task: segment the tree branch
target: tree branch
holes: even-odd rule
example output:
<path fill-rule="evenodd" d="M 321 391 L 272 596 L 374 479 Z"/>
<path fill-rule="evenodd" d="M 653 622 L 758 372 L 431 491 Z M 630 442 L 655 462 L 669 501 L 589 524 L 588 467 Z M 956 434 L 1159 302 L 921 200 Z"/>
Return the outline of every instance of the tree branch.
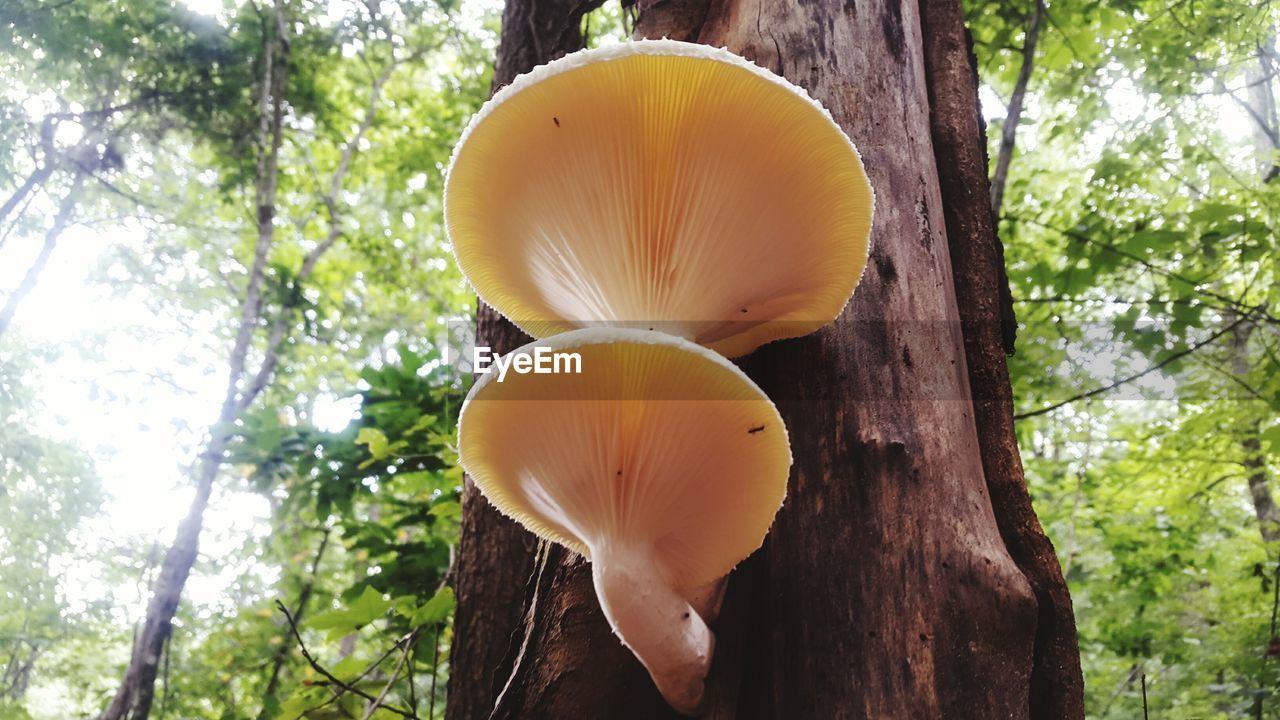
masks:
<path fill-rule="evenodd" d="M 374 122 L 384 86 L 394 71 L 404 60 L 392 60 L 372 84 L 366 111 L 356 131 L 343 148 L 339 163 L 331 178 L 328 192 L 321 199 L 329 214 L 329 230 L 324 240 L 305 255 L 299 272 L 293 281 L 290 297 L 272 323 L 262 363 L 250 384 L 242 394 L 236 406 L 241 413 L 248 408 L 269 383 L 278 365 L 280 345 L 297 304 L 295 298 L 301 297 L 301 284 L 309 277 L 324 254 L 333 247 L 342 235 L 342 214 L 338 202 L 338 195 L 349 171 L 351 162 L 365 134 Z"/>
<path fill-rule="evenodd" d="M 9 214 L 29 193 L 48 179 L 54 169 L 52 163 L 47 161 L 28 176 L 25 180 L 4 203 L 0 208 L 0 221 L 4 220 Z"/>
<path fill-rule="evenodd" d="M 1078 401 L 1105 393 L 1146 376 L 1208 345 L 1230 332 L 1250 318 L 1250 315 L 1243 315 L 1236 320 L 1205 339 L 1154 364 L 1144 370 L 1108 384 L 1073 396 L 1061 401 L 1042 408 L 1021 413 L 1015 415 L 1013 419 L 1018 420 L 1039 416 Z"/>
<path fill-rule="evenodd" d="M 1045 5 L 1043 0 L 1036 0 L 1026 32 L 1022 52 L 1022 59 L 1014 89 L 1002 127 L 1002 132 L 995 170 L 991 182 L 991 202 L 994 214 L 999 219 L 1009 169 L 1016 142 L 1016 133 L 1024 107 L 1026 93 L 1033 67 L 1035 51 L 1041 26 L 1045 13 Z"/>
<path fill-rule="evenodd" d="M 46 233 L 40 252 L 18 285 L 8 296 L 3 307 L 0 311 L 0 337 L 6 332 L 21 302 L 34 288 L 50 257 L 60 236 L 71 219 L 79 194 L 83 186 L 84 173 L 77 173 L 67 194 L 64 198 L 52 225 Z"/>
<path fill-rule="evenodd" d="M 277 600 L 277 607 L 284 615 L 288 624 L 290 631 L 298 645 L 300 652 L 313 670 L 344 692 L 348 692 L 375 703 L 381 703 L 380 699 L 351 684 L 342 681 L 321 665 L 311 654 L 305 645 L 296 624 L 295 619 L 283 603 Z M 381 705 L 382 708 L 403 717 L 418 720 L 418 716 L 410 711 L 389 705 Z M 393 650 L 401 645 L 399 641 Z"/>
<path fill-rule="evenodd" d="M 383 707 L 383 702 L 404 669 L 419 633 L 414 629 L 404 642 L 404 650 L 390 677 L 375 701 L 370 704 L 361 720 L 370 720 L 378 708 Z M 411 714 L 415 711 L 407 711 Z"/>
<path fill-rule="evenodd" d="M 331 528 L 325 528 L 311 565 L 309 576 L 300 589 L 294 615 L 295 619 L 300 618 L 305 611 L 307 604 L 312 593 L 320 565 L 327 549 L 331 534 Z M 288 655 L 288 644 L 283 642 L 272 660 L 272 667 L 267 686 L 263 693 L 263 706 L 259 715 L 259 720 L 266 720 L 269 702 L 274 696 L 278 685 L 280 672 Z"/>
<path fill-rule="evenodd" d="M 1228 309 L 1250 315 L 1274 324 L 1280 324 L 1280 319 L 1268 312 L 1264 306 L 1250 306 L 1243 301 L 1203 288 L 1204 281 L 1194 280 L 1174 271 L 1160 267 L 1137 255 L 1126 251 L 1109 242 L 1092 238 L 1082 233 L 1070 230 L 1064 230 L 1026 217 L 1010 216 L 1011 220 L 1036 226 L 1057 233 L 1070 240 L 1084 244 L 1092 245 L 1101 249 L 1132 261 L 1154 273 L 1190 287 L 1197 295 L 1214 299 L 1227 304 Z"/>

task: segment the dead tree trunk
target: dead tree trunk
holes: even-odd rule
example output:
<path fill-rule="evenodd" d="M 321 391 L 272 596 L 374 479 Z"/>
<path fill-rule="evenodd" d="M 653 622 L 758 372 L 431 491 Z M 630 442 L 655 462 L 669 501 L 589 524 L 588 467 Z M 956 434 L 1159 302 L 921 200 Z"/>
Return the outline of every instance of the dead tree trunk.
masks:
<path fill-rule="evenodd" d="M 968 370 L 984 473 L 991 502 L 1006 548 L 1034 591 L 1038 608 L 1030 691 L 1031 718 L 1083 718 L 1083 682 L 1072 603 L 1058 558 L 1032 507 L 1015 436 L 1012 389 L 1005 354 L 1013 352 L 1016 326 L 1011 295 L 1005 270 L 1003 247 L 997 235 L 998 209 L 986 206 L 988 161 L 985 134 L 978 103 L 976 63 L 965 27 L 961 0 L 939 0 L 923 5 L 922 24 L 934 146 Z M 1043 12 L 1043 3 L 1037 3 L 1037 13 Z"/>
<path fill-rule="evenodd" d="M 734 573 L 717 632 L 717 652 L 708 691 L 713 718 L 1081 718 L 1079 662 L 1069 600 L 1051 549 L 1030 509 L 1012 432 L 1012 413 L 1001 339 L 1001 259 L 992 228 L 973 73 L 958 2 L 929 3 L 925 19 L 914 2 L 786 3 L 763 0 L 710 0 L 710 4 L 641 0 L 638 32 L 722 45 L 791 79 L 824 104 L 861 150 L 877 197 L 871 262 L 853 301 L 835 324 L 809 337 L 766 345 L 742 364 L 778 405 L 789 428 L 795 459 L 787 499 L 764 548 Z M 614 638 L 600 612 L 585 562 L 567 551 L 546 547 L 531 563 L 527 538 L 484 534 L 493 525 L 477 523 L 479 498 L 471 488 L 459 565 L 459 647 L 468 654 L 453 656 L 450 718 L 672 718 L 640 666 Z M 544 30 L 532 47 L 551 47 L 577 19 L 560 10 L 563 25 L 511 21 L 549 10 L 509 0 L 503 46 Z M 497 601 L 481 593 L 468 565 L 488 568 L 508 584 Z M 492 659 L 515 635 L 505 658 Z M 523 588 L 523 613 L 512 607 Z"/>

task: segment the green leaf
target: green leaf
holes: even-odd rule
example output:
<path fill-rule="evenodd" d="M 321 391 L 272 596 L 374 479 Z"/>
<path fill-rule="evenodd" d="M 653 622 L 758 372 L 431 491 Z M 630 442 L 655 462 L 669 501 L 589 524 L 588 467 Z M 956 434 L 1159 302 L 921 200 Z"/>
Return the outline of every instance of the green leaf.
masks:
<path fill-rule="evenodd" d="M 456 501 L 451 500 L 438 503 L 434 505 L 430 508 L 429 513 L 433 516 L 444 519 L 460 519 L 462 513 L 460 504 Z"/>
<path fill-rule="evenodd" d="M 365 427 L 359 430 L 356 440 L 357 444 L 367 445 L 369 453 L 374 460 L 379 460 L 385 457 L 389 454 L 390 443 L 384 433 L 377 428 Z"/>
<path fill-rule="evenodd" d="M 357 630 L 384 616 L 391 606 L 391 601 L 384 599 L 379 592 L 370 587 L 366 586 L 360 596 L 346 607 L 317 614 L 306 625 L 317 630 L 329 630 L 332 634 L 343 634 Z"/>
<path fill-rule="evenodd" d="M 1270 446 L 1270 450 L 1273 454 L 1280 455 L 1280 423 L 1262 431 L 1260 435 L 1262 442 Z"/>
<path fill-rule="evenodd" d="M 365 663 L 353 653 L 328 668 L 335 676 L 345 680 L 349 680 L 359 675 L 365 668 Z"/>
<path fill-rule="evenodd" d="M 406 436 L 411 436 L 423 430 L 428 429 L 437 422 L 438 418 L 435 414 L 426 414 L 421 416 L 418 420 L 403 433 Z"/>
<path fill-rule="evenodd" d="M 414 626 L 420 626 L 436 624 L 441 622 L 448 618 L 455 608 L 455 598 L 452 588 L 445 586 L 438 591 L 429 601 L 421 606 L 414 614 L 411 621 Z"/>
<path fill-rule="evenodd" d="M 350 611 L 357 620 L 359 625 L 365 625 L 385 615 L 391 606 L 391 601 L 384 599 L 381 593 L 367 586 L 362 593 L 350 606 Z"/>

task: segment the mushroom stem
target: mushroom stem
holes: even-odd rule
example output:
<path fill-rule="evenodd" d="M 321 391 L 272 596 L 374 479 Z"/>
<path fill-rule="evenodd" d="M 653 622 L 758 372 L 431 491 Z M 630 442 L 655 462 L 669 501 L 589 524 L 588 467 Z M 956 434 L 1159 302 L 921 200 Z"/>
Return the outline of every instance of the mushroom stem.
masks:
<path fill-rule="evenodd" d="M 704 620 L 708 623 L 714 623 L 718 617 L 723 603 L 727 587 L 728 576 L 727 575 L 704 585 L 681 590 L 681 594 Z"/>
<path fill-rule="evenodd" d="M 651 550 L 644 547 L 605 546 L 591 548 L 594 584 L 601 606 L 615 633 L 647 669 L 662 696 L 673 708 L 685 715 L 695 715 L 700 708 L 704 694 L 704 681 L 710 667 L 714 645 L 714 636 L 701 616 L 683 597 L 669 586 L 656 564 Z"/>

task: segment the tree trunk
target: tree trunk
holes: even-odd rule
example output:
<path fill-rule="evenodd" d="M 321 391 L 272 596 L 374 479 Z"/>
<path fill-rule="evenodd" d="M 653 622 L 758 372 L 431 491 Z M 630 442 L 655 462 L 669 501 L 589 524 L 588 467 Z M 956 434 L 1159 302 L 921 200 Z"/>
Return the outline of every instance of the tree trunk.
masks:
<path fill-rule="evenodd" d="M 998 210 L 987 206 L 987 144 L 977 96 L 978 76 L 960 0 L 938 0 L 924 4 L 922 17 L 933 137 L 970 384 L 986 485 L 1005 546 L 1035 593 L 1038 613 L 1030 691 L 1031 718 L 1083 718 L 1083 681 L 1072 603 L 1058 558 L 1033 509 L 1016 441 L 1012 388 L 1004 353 L 1013 354 L 1016 326 L 1013 303 L 1005 271 L 1003 247 L 996 233 Z"/>
<path fill-rule="evenodd" d="M 98 720 L 147 720 L 154 697 L 154 687 L 162 652 L 172 630 L 172 622 L 187 581 L 197 559 L 204 515 L 231 436 L 227 429 L 252 398 L 249 393 L 262 390 L 242 390 L 249 347 L 262 315 L 261 288 L 274 233 L 278 157 L 282 135 L 285 79 L 288 67 L 284 0 L 275 0 L 272 19 L 275 27 L 264 27 L 263 64 L 259 108 L 261 119 L 255 199 L 258 236 L 238 322 L 236 338 L 228 360 L 228 382 L 218 419 L 211 429 L 209 442 L 199 457 L 194 473 L 195 495 L 186 517 L 180 522 L 173 543 L 165 555 L 156 587 L 150 600 L 141 630 L 135 638 L 130 661 L 118 691 Z M 263 367 L 272 362 L 270 348 Z"/>
<path fill-rule="evenodd" d="M 1280 149 L 1277 140 L 1280 136 L 1280 128 L 1273 89 L 1275 36 L 1269 33 L 1263 42 L 1259 43 L 1256 55 L 1258 65 L 1248 64 L 1245 75 L 1248 87 L 1248 106 L 1253 123 L 1252 137 L 1258 171 L 1264 182 L 1271 180 L 1276 172 L 1276 154 Z M 1271 493 L 1265 455 L 1262 450 L 1259 434 L 1263 425 L 1262 419 L 1255 416 L 1246 421 L 1245 437 L 1241 442 L 1244 465 L 1248 474 L 1247 482 L 1262 538 L 1269 551 L 1280 550 L 1280 512 Z M 1232 371 L 1238 378 L 1248 378 L 1251 369 L 1248 356 L 1249 342 L 1254 326 L 1248 323 L 1232 334 Z"/>
<path fill-rule="evenodd" d="M 1274 62 L 1275 44 L 1275 33 L 1268 33 L 1258 45 L 1256 54 L 1257 64 L 1249 63 L 1245 67 L 1246 97 L 1246 106 L 1249 110 L 1252 140 L 1255 151 L 1255 160 L 1259 174 L 1267 182 L 1275 176 L 1277 165 L 1276 153 L 1280 150 L 1280 123 L 1277 118 L 1273 88 L 1276 71 Z"/>
<path fill-rule="evenodd" d="M 741 364 L 778 405 L 788 426 L 795 460 L 786 501 L 763 549 L 734 572 L 717 631 L 717 652 L 708 685 L 709 718 L 966 718 L 1081 717 L 1079 669 L 1069 600 L 1054 557 L 1029 505 L 1012 432 L 1012 409 L 1001 339 L 1002 302 L 999 247 L 992 231 L 973 76 L 958 2 L 930 3 L 925 19 L 912 1 L 792 5 L 762 0 L 710 0 L 703 11 L 687 0 L 641 0 L 638 31 L 722 45 L 799 83 L 824 104 L 860 148 L 877 196 L 871 262 L 853 301 L 834 324 L 808 337 L 766 345 Z M 619 644 L 601 615 L 586 562 L 562 548 L 545 547 L 532 564 L 517 539 L 501 546 L 474 521 L 466 524 L 459 562 L 459 642 L 497 652 L 516 631 L 517 643 L 506 658 L 476 668 L 477 652 L 452 658 L 453 673 L 470 679 L 452 684 L 450 718 L 484 718 L 495 703 L 491 687 L 502 686 L 492 718 L 673 718 L 636 660 Z M 508 586 L 499 603 L 463 588 L 463 567 L 470 562 L 503 574 Z M 502 43 L 521 42 L 534 25 L 506 25 Z M 507 21 L 530 12 L 523 0 L 509 0 Z M 520 587 L 526 594 L 523 616 L 510 608 Z M 549 33 L 538 41 L 546 48 L 561 34 Z M 962 332 L 957 291 L 966 307 Z"/>
<path fill-rule="evenodd" d="M 535 537 L 491 507 L 468 477 L 464 481 L 460 546 L 452 581 L 457 599 L 448 686 L 447 720 L 472 720 L 488 716 L 512 666 L 513 635 L 521 620 L 526 591 L 539 543 Z M 580 29 L 582 17 L 604 0 L 513 0 L 505 6 L 492 86 L 494 92 L 534 67 L 584 47 L 585 41 Z M 529 341 L 529 337 L 484 303 L 478 301 L 476 343 L 504 354 Z"/>

